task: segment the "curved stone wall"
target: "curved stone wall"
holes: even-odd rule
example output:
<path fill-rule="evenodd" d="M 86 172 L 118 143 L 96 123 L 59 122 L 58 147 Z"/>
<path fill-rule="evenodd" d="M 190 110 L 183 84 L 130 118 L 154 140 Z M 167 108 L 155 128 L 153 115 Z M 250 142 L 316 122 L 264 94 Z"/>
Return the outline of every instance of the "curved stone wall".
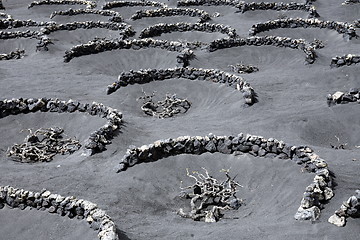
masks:
<path fill-rule="evenodd" d="M 0 39 L 7 39 L 24 38 L 29 38 L 36 37 L 40 35 L 41 35 L 41 33 L 37 31 L 32 31 L 29 30 L 25 31 L 16 31 L 10 32 L 0 31 Z"/>
<path fill-rule="evenodd" d="M 178 0 L 177 2 L 177 6 L 203 6 L 201 5 L 208 6 L 231 6 L 235 7 L 239 4 L 244 3 L 244 1 L 240 0 Z M 317 0 L 305 0 L 305 5 L 309 5 L 316 1 Z"/>
<path fill-rule="evenodd" d="M 360 103 L 360 89 L 358 88 L 353 88 L 346 92 L 342 92 L 338 91 L 333 94 L 328 94 L 327 98 L 327 102 L 329 106 L 331 106 L 337 104 L 342 104 L 351 102 L 355 102 Z"/>
<path fill-rule="evenodd" d="M 247 38 L 235 38 L 215 40 L 209 44 L 208 49 L 211 52 L 221 49 L 228 48 L 244 46 L 265 46 L 269 45 L 279 47 L 286 47 L 294 49 L 299 49 L 303 51 L 306 55 L 306 59 L 305 59 L 307 63 L 311 64 L 315 62 L 316 56 L 315 49 L 323 47 L 322 45 L 316 44 L 311 44 L 302 39 L 293 39 L 285 37 L 271 36 L 263 36 L 259 37 L 254 36 Z"/>
<path fill-rule="evenodd" d="M 360 55 L 348 54 L 347 55 L 341 56 L 337 56 L 333 58 L 332 57 L 331 63 L 331 67 L 339 67 L 347 65 L 348 66 L 354 64 L 360 63 Z"/>
<path fill-rule="evenodd" d="M 213 69 L 206 69 L 186 67 L 187 68 L 179 68 L 157 69 L 149 69 L 137 71 L 123 72 L 119 75 L 118 80 L 107 88 L 107 94 L 111 94 L 121 87 L 123 87 L 134 84 L 143 84 L 148 83 L 154 81 L 161 81 L 166 79 L 177 78 L 183 78 L 191 80 L 201 80 L 213 82 L 221 83 L 234 88 L 243 93 L 243 95 L 246 104 L 251 105 L 256 102 L 256 95 L 252 87 L 241 77 L 236 75 Z"/>
<path fill-rule="evenodd" d="M 25 50 L 17 50 L 6 54 L 0 54 L 0 61 L 2 60 L 6 60 L 19 59 L 23 57 L 25 53 Z"/>
<path fill-rule="evenodd" d="M 94 8 L 96 7 L 96 3 L 95 1 L 77 0 L 44 0 L 40 1 L 35 1 L 29 4 L 27 8 L 31 8 L 35 6 L 46 5 L 85 5 L 89 8 Z"/>
<path fill-rule="evenodd" d="M 108 20 L 111 22 L 123 22 L 123 19 L 119 12 L 108 10 L 88 9 L 79 9 L 73 10 L 75 9 L 68 9 L 70 10 L 60 11 L 54 11 L 51 15 L 50 17 L 51 19 L 58 15 L 69 16 L 84 14 L 95 14 L 104 16 L 108 16 L 112 17 Z"/>
<path fill-rule="evenodd" d="M 143 0 L 145 1 L 114 1 L 108 2 L 101 8 L 105 9 L 109 9 L 121 7 L 127 7 L 139 6 L 143 6 L 162 7 L 167 7 L 167 5 L 161 2 L 151 1 Z"/>
<path fill-rule="evenodd" d="M 0 19 L 0 29 L 16 28 L 25 27 L 35 27 L 44 26 L 47 24 L 45 23 L 38 23 L 32 20 L 26 20 L 8 19 Z"/>
<path fill-rule="evenodd" d="M 10 115 L 25 114 L 33 112 L 56 112 L 61 113 L 84 112 L 93 116 L 98 116 L 106 119 L 107 123 L 99 129 L 90 134 L 90 137 L 85 142 L 85 147 L 88 151 L 89 155 L 106 150 L 105 145 L 110 144 L 115 132 L 119 129 L 122 122 L 122 113 L 117 111 L 117 110 L 99 103 L 94 102 L 90 104 L 88 103 L 81 103 L 73 100 L 63 101 L 56 98 L 47 98 L 31 99 L 21 98 L 19 99 L 15 99 L 7 100 L 7 99 L 0 101 L 0 118 L 2 118 Z"/>
<path fill-rule="evenodd" d="M 204 10 L 188 8 L 159 8 L 161 9 L 151 10 L 140 10 L 135 13 L 131 18 L 133 20 L 137 20 L 146 17 L 158 17 L 175 16 L 180 15 L 194 17 L 200 17 L 199 22 L 203 22 L 211 20 L 210 14 L 204 11 Z"/>
<path fill-rule="evenodd" d="M 360 190 L 356 190 L 354 195 L 350 197 L 347 201 L 346 200 L 336 212 L 335 210 L 335 214 L 331 216 L 327 221 L 339 227 L 342 227 L 346 225 L 346 219 L 350 217 L 359 217 L 360 215 Z"/>
<path fill-rule="evenodd" d="M 69 62 L 73 58 L 82 56 L 87 55 L 96 54 L 102 52 L 115 50 L 120 49 L 130 49 L 137 50 L 145 48 L 157 48 L 183 53 L 183 51 L 190 51 L 191 55 L 194 55 L 190 49 L 200 47 L 193 43 L 186 43 L 186 44 L 174 41 L 161 40 L 147 39 L 134 39 L 132 40 L 94 40 L 87 43 L 78 45 L 65 52 L 64 59 L 65 62 Z"/>
<path fill-rule="evenodd" d="M 173 139 L 159 140 L 151 144 L 138 147 L 132 147 L 126 151 L 126 155 L 122 158 L 117 171 L 119 172 L 124 171 L 129 167 L 145 162 L 153 162 L 166 157 L 182 154 L 192 154 L 199 155 L 205 153 L 216 153 L 231 154 L 235 152 L 249 153 L 255 156 L 263 157 L 269 154 L 274 154 L 283 159 L 289 159 L 302 166 L 304 170 L 315 173 L 314 181 L 307 187 L 303 197 L 298 211 L 295 215 L 295 219 L 300 220 L 315 220 L 319 218 L 320 213 L 323 203 L 329 200 L 333 197 L 332 184 L 332 179 L 326 162 L 313 152 L 313 150 L 306 146 L 290 146 L 281 141 L 272 138 L 266 139 L 262 137 L 241 133 L 236 136 L 217 136 L 210 134 L 204 137 L 200 136 L 183 136 Z"/>
<path fill-rule="evenodd" d="M 265 22 L 264 23 L 260 23 L 253 25 L 249 31 L 249 35 L 253 36 L 261 32 L 268 31 L 272 29 L 285 28 L 306 28 L 310 27 L 315 28 L 325 28 L 337 31 L 339 33 L 345 35 L 343 36 L 350 39 L 357 36 L 354 26 L 345 22 L 328 21 L 324 21 L 317 19 L 287 18 L 289 19 L 278 19 Z"/>
<path fill-rule="evenodd" d="M 117 31 L 121 30 L 120 34 L 122 34 L 124 39 L 135 34 L 135 32 L 132 27 L 132 26 L 125 23 L 109 22 L 102 22 L 86 21 L 84 22 L 74 22 L 63 24 L 59 24 L 51 22 L 46 24 L 46 25 L 41 31 L 45 34 L 49 34 L 49 33 L 61 30 L 66 30 L 70 31 L 75 30 L 81 28 L 85 29 L 96 28 L 103 28 L 111 30 Z"/>
<path fill-rule="evenodd" d="M 117 229 L 115 224 L 108 215 L 95 204 L 89 201 L 75 198 L 74 196 L 70 196 L 64 197 L 58 194 L 51 193 L 51 192 L 44 189 L 40 192 L 35 192 L 16 188 L 9 186 L 0 186 L 0 210 L 6 206 L 23 210 L 27 208 L 41 210 L 46 210 L 50 213 L 71 218 L 85 219 L 90 226 L 96 231 L 98 232 L 98 238 L 101 240 L 118 240 Z"/>
<path fill-rule="evenodd" d="M 150 37 L 159 36 L 164 33 L 169 33 L 178 31 L 182 32 L 187 31 L 191 31 L 214 32 L 219 32 L 227 35 L 231 38 L 237 37 L 236 30 L 228 26 L 222 24 L 200 23 L 191 23 L 179 22 L 181 23 L 169 24 L 162 23 L 151 26 L 150 26 L 142 30 L 139 37 L 141 38 L 145 38 Z"/>
<path fill-rule="evenodd" d="M 279 2 L 252 2 L 250 3 L 240 2 L 234 6 L 240 10 L 241 13 L 244 13 L 248 11 L 265 10 L 286 11 L 296 10 L 309 12 L 309 17 L 320 17 L 316 9 L 313 5 L 299 3 L 293 2 L 289 3 Z"/>
<path fill-rule="evenodd" d="M 346 0 L 341 4 L 344 5 L 349 5 L 353 4 L 360 3 L 360 0 Z"/>

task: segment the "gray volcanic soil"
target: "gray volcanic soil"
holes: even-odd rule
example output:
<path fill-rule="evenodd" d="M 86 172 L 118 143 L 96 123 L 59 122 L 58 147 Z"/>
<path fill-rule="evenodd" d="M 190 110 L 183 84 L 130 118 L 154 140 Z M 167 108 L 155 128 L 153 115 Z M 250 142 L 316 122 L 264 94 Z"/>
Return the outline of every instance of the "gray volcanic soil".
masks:
<path fill-rule="evenodd" d="M 117 37 L 117 32 L 99 29 L 62 31 L 49 34 L 55 41 L 48 52 L 35 52 L 36 40 L 26 39 L 0 40 L 0 53 L 7 53 L 18 48 L 27 50 L 26 55 L 22 60 L 0 61 L 1 99 L 27 97 L 55 97 L 66 100 L 71 99 L 87 102 L 96 101 L 115 108 L 123 112 L 125 122 L 119 134 L 105 152 L 89 157 L 81 156 L 81 150 L 69 156 L 58 156 L 50 163 L 23 164 L 11 161 L 6 156 L 6 150 L 14 143 L 21 143 L 26 134 L 23 129 L 57 126 L 64 127 L 66 135 L 75 136 L 83 142 L 90 133 L 104 124 L 104 119 L 83 114 L 38 113 L 0 118 L 0 183 L 37 192 L 44 188 L 64 196 L 72 195 L 96 203 L 109 214 L 119 228 L 120 239 L 339 239 L 358 239 L 360 232 L 360 219 L 349 219 L 345 228 L 339 228 L 328 223 L 327 219 L 360 185 L 360 150 L 354 146 L 360 145 L 360 108 L 358 104 L 350 104 L 327 107 L 326 94 L 338 91 L 347 91 L 353 87 L 360 87 L 359 65 L 331 69 L 329 65 L 332 57 L 349 53 L 360 54 L 360 39 L 346 41 L 335 31 L 320 29 L 282 29 L 265 32 L 260 35 L 277 35 L 310 40 L 316 38 L 324 41 L 325 48 L 317 51 L 319 57 L 313 65 L 304 65 L 305 56 L 301 51 L 268 46 L 258 47 L 241 47 L 221 50 L 211 53 L 204 51 L 196 51 L 197 58 L 190 63 L 192 67 L 215 68 L 227 71 L 230 64 L 242 63 L 258 66 L 261 71 L 244 76 L 258 94 L 259 102 L 250 107 L 244 107 L 242 95 L 233 89 L 213 83 L 175 79 L 123 88 L 110 95 L 106 95 L 106 86 L 114 82 L 121 71 L 136 70 L 143 68 L 167 68 L 176 66 L 176 53 L 158 49 L 130 50 L 117 50 L 73 59 L 70 63 L 63 63 L 63 53 L 74 45 L 87 42 L 95 37 Z M 161 139 L 186 135 L 204 135 L 211 132 L 217 135 L 237 134 L 241 132 L 276 138 L 295 145 L 308 145 L 327 161 L 336 178 L 335 196 L 324 208 L 320 218 L 316 223 L 296 221 L 293 217 L 298 207 L 305 188 L 313 179 L 313 174 L 302 173 L 299 167 L 291 161 L 274 158 L 259 158 L 248 155 L 205 154 L 200 156 L 184 155 L 163 159 L 157 162 L 137 165 L 117 175 L 114 170 L 129 145 L 140 146 Z M 226 212 L 225 218 L 214 224 L 199 222 L 181 218 L 174 213 L 180 208 L 190 204 L 178 198 L 180 181 L 191 184 L 184 169 L 199 170 L 204 166 L 216 177 L 221 178 L 220 169 L 231 168 L 231 172 L 244 187 L 240 189 L 238 196 L 245 199 L 246 204 L 237 211 Z M 96 233 L 85 222 L 53 215 L 46 212 L 5 208 L 0 211 L 0 240 L 34 239 L 97 239 Z M 158 97 L 172 92 L 192 102 L 192 106 L 186 114 L 169 119 L 157 119 L 146 116 L 140 111 L 140 103 L 136 100 L 141 94 L 142 89 L 149 93 L 156 89 Z M 280 15 L 306 17 L 307 13 L 295 11 L 284 12 L 258 11 L 241 14 L 231 7 L 205 7 L 198 7 L 211 13 L 218 12 L 222 15 L 210 22 L 227 24 L 236 29 L 239 35 L 245 37 L 252 24 L 276 18 Z M 48 21 L 52 10 L 68 9 L 70 6 L 42 6 L 26 9 L 31 0 L 9 0 L 4 2 L 7 12 L 17 19 L 31 19 L 39 21 Z M 341 6 L 342 0 L 319 0 L 314 3 L 323 20 L 353 21 L 360 17 L 360 4 L 349 6 Z M 161 22 L 188 21 L 183 17 L 149 18 L 133 21 L 127 19 L 140 8 L 116 8 L 139 34 L 142 28 Z M 63 23 L 78 20 L 107 20 L 107 17 L 91 15 L 69 17 L 59 16 L 52 19 Z M 163 34 L 160 39 L 194 39 L 190 33 Z M 195 36 L 202 41 L 208 42 L 223 35 L 197 32 Z M 332 150 L 330 144 L 336 144 L 336 135 L 342 143 L 348 143 L 346 150 Z M 166 2 L 171 6 L 176 6 L 174 1 Z M 189 22 L 195 22 L 198 18 L 189 18 Z M 99 7 L 105 2 L 99 0 Z"/>

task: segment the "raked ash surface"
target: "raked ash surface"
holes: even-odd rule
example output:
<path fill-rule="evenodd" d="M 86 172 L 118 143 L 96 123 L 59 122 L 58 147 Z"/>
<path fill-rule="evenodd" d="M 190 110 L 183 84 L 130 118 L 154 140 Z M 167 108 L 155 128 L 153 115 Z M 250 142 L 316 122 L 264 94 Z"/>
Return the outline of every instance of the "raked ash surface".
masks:
<path fill-rule="evenodd" d="M 104 240 L 183 239 L 339 239 L 354 240 L 360 235 L 359 203 L 360 141 L 359 68 L 360 42 L 359 33 L 360 5 L 358 1 L 318 0 L 314 1 L 298 0 L 278 2 L 216 0 L 104 1 L 51 0 L 34 2 L 27 0 L 2 0 L 4 9 L 0 10 L 0 212 L 0 238 L 5 240 L 36 239 L 100 239 Z M 179 217 L 176 210 L 191 205 L 180 197 L 180 182 L 186 179 L 186 169 L 199 171 L 203 166 L 216 178 L 221 178 L 221 169 L 228 169 L 242 186 L 237 195 L 245 201 L 238 210 L 225 212 L 224 218 L 215 223 L 197 222 Z M 78 139 L 83 147 L 71 155 L 58 155 L 50 162 L 26 163 L 15 162 L 7 157 L 7 148 L 24 141 L 28 129 L 50 128 L 59 126 L 70 136 Z M 154 118 L 142 113 L 140 96 L 154 91 L 157 96 L 175 94 L 191 102 L 191 107 L 186 113 L 163 119 Z M 236 65 L 255 66 L 260 70 L 245 75 L 233 71 Z"/>

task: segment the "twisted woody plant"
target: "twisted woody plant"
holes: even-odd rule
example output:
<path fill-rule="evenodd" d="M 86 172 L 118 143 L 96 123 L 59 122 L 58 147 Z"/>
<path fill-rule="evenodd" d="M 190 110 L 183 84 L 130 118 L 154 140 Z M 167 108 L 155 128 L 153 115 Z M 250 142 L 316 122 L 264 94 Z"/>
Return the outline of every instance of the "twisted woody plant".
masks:
<path fill-rule="evenodd" d="M 222 169 L 221 172 L 225 173 L 227 179 L 221 182 L 209 175 L 208 171 L 203 167 L 204 174 L 194 170 L 192 175 L 187 168 L 187 176 L 194 179 L 195 183 L 192 185 L 185 187 L 179 186 L 183 190 L 191 189 L 192 193 L 182 192 L 182 198 L 190 199 L 191 211 L 187 213 L 181 208 L 178 210 L 177 214 L 185 218 L 190 218 L 196 221 L 204 220 L 206 222 L 218 222 L 223 216 L 222 210 L 237 210 L 242 204 L 243 200 L 236 197 L 237 187 L 243 187 L 234 180 L 236 176 L 233 179 L 229 174 L 229 170 Z"/>

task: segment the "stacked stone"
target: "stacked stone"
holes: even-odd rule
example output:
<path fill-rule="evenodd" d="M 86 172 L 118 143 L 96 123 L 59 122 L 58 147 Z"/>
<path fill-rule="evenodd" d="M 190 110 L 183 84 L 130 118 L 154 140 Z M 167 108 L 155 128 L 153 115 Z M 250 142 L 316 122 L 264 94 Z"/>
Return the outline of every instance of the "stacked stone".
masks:
<path fill-rule="evenodd" d="M 337 104 L 341 104 L 345 103 L 354 102 L 360 103 L 360 89 L 356 88 L 351 88 L 348 93 L 347 91 L 346 93 L 338 91 L 333 94 L 328 94 L 327 98 L 327 102 L 329 106 Z"/>
<path fill-rule="evenodd" d="M 151 1 L 144 0 L 142 1 L 116 1 L 108 2 L 101 8 L 105 9 L 109 9 L 121 7 L 125 7 L 142 6 L 161 7 L 167 7 L 167 5 L 161 2 Z"/>
<path fill-rule="evenodd" d="M 131 18 L 133 20 L 137 20 L 146 17 L 161 17 L 172 16 L 181 15 L 195 17 L 200 17 L 199 22 L 205 22 L 211 20 L 210 14 L 203 10 L 198 9 L 186 8 L 159 8 L 161 9 L 151 10 L 140 10 L 135 13 Z"/>
<path fill-rule="evenodd" d="M 353 27 L 360 28 L 360 19 L 356 20 L 355 20 L 353 24 L 355 26 Z"/>
<path fill-rule="evenodd" d="M 320 16 L 313 5 L 298 3 L 293 2 L 289 3 L 279 2 L 252 2 L 250 3 L 240 2 L 234 7 L 236 7 L 243 13 L 248 11 L 263 10 L 272 10 L 279 11 L 286 10 L 284 11 L 296 10 L 309 12 L 309 17 L 320 17 Z"/>
<path fill-rule="evenodd" d="M 151 26 L 150 26 L 142 30 L 139 36 L 141 38 L 145 38 L 150 37 L 159 36 L 164 33 L 168 33 L 178 31 L 182 32 L 187 31 L 191 31 L 214 32 L 219 32 L 227 35 L 231 38 L 237 37 L 236 30 L 228 26 L 222 24 L 200 23 L 190 23 L 180 22 L 178 23 L 171 24 L 161 23 Z"/>
<path fill-rule="evenodd" d="M 0 31 L 0 39 L 6 39 L 23 38 L 27 38 L 36 37 L 41 34 L 40 33 L 36 31 L 32 31 L 29 30 L 25 31 L 18 31 L 10 32 Z"/>
<path fill-rule="evenodd" d="M 303 39 L 293 39 L 285 37 L 273 36 L 263 36 L 259 37 L 254 36 L 247 38 L 238 38 L 222 39 L 213 41 L 209 44 L 208 49 L 211 52 L 221 49 L 228 48 L 244 46 L 261 46 L 270 45 L 278 47 L 286 47 L 294 49 L 299 49 L 303 51 L 306 55 L 306 62 L 310 64 L 314 62 L 316 58 L 315 47 L 308 43 Z"/>
<path fill-rule="evenodd" d="M 132 26 L 125 23 L 109 22 L 103 22 L 97 21 L 99 22 L 89 21 L 85 21 L 83 22 L 74 22 L 63 24 L 51 23 L 47 23 L 45 27 L 41 30 L 44 34 L 49 34 L 56 31 L 62 30 L 66 30 L 70 31 L 75 30 L 79 28 L 87 29 L 96 28 L 103 28 L 113 30 L 115 31 L 122 30 L 121 33 L 125 39 L 126 38 L 132 36 L 136 33 L 135 32 L 132 27 Z"/>
<path fill-rule="evenodd" d="M 339 67 L 347 65 L 348 66 L 354 64 L 360 63 L 360 55 L 348 54 L 347 55 L 341 56 L 337 56 L 333 58 L 332 57 L 331 63 L 331 67 Z"/>
<path fill-rule="evenodd" d="M 216 6 L 233 6 L 235 7 L 239 2 L 239 0 L 178 0 L 177 2 L 177 6 Z"/>
<path fill-rule="evenodd" d="M 137 50 L 145 48 L 157 48 L 164 49 L 170 51 L 174 51 L 182 53 L 183 50 L 188 49 L 193 49 L 197 48 L 201 46 L 201 44 L 195 43 L 182 43 L 174 41 L 161 40 L 147 39 L 134 39 L 132 40 L 94 40 L 87 43 L 75 46 L 68 51 L 65 52 L 64 61 L 67 62 L 76 57 L 87 55 L 94 54 L 106 51 L 109 51 L 117 49 L 130 49 Z"/>
<path fill-rule="evenodd" d="M 25 53 L 25 50 L 17 50 L 6 54 L 0 54 L 0 61 L 2 60 L 6 60 L 19 59 L 23 57 Z"/>
<path fill-rule="evenodd" d="M 278 19 L 256 24 L 252 26 L 252 27 L 249 31 L 249 35 L 252 36 L 256 35 L 258 33 L 266 31 L 273 29 L 284 28 L 298 28 L 300 27 L 305 28 L 309 27 L 324 28 L 335 30 L 339 33 L 344 35 L 345 38 L 351 39 L 357 36 L 355 29 L 353 25 L 345 22 L 328 21 L 324 21 L 317 19 L 287 18 L 289 19 Z"/>
<path fill-rule="evenodd" d="M 307 187 L 299 208 L 295 216 L 296 220 L 315 220 L 319 218 L 320 209 L 322 208 L 322 203 L 328 201 L 333 197 L 332 184 L 332 179 L 326 162 L 313 152 L 313 150 L 306 146 L 287 146 L 284 142 L 272 138 L 266 139 L 262 137 L 241 133 L 236 136 L 217 136 L 210 134 L 204 137 L 200 136 L 183 136 L 173 139 L 158 140 L 152 144 L 142 146 L 138 148 L 131 146 L 127 151 L 124 157 L 122 158 L 117 171 L 119 172 L 124 171 L 129 167 L 145 162 L 153 162 L 166 157 L 182 154 L 194 154 L 199 155 L 207 152 L 212 153 L 217 152 L 225 154 L 240 153 L 248 153 L 258 157 L 271 156 L 277 156 L 283 159 L 290 159 L 303 167 L 303 169 L 316 174 L 312 183 Z"/>
<path fill-rule="evenodd" d="M 27 8 L 31 8 L 35 6 L 44 5 L 86 5 L 88 9 L 89 8 L 95 8 L 96 6 L 96 2 L 92 1 L 80 0 L 43 0 L 39 1 L 35 1 L 29 4 Z"/>
<path fill-rule="evenodd" d="M 110 20 L 108 21 L 115 22 L 123 22 L 123 19 L 119 12 L 108 10 L 89 9 L 79 9 L 73 10 L 75 9 L 68 9 L 70 10 L 60 11 L 54 11 L 51 15 L 50 17 L 51 19 L 58 15 L 66 15 L 70 16 L 82 14 L 95 14 L 105 16 L 111 16 Z"/>
<path fill-rule="evenodd" d="M 98 238 L 101 240 L 118 240 L 115 223 L 111 219 L 103 210 L 99 209 L 97 205 L 89 201 L 81 199 L 78 199 L 72 196 L 64 197 L 58 194 L 51 193 L 51 192 L 44 189 L 40 192 L 34 192 L 16 188 L 9 186 L 0 186 L 0 210 L 6 206 L 10 208 L 18 208 L 22 210 L 27 208 L 45 211 L 63 216 L 66 216 L 70 218 L 85 219 L 92 229 L 98 232 Z"/>
<path fill-rule="evenodd" d="M 107 90 L 107 94 L 111 94 L 121 87 L 124 87 L 128 85 L 139 84 L 143 84 L 154 81 L 161 81 L 166 79 L 177 78 L 183 78 L 193 80 L 201 80 L 221 83 L 231 87 L 235 88 L 242 93 L 246 104 L 250 105 L 254 104 L 256 99 L 256 95 L 252 87 L 241 77 L 236 75 L 213 69 L 201 69 L 187 67 L 185 68 L 177 67 L 179 68 L 157 69 L 149 69 L 136 71 L 124 72 L 121 73 L 118 78 L 118 81 L 108 86 Z"/>
<path fill-rule="evenodd" d="M 346 0 L 346 1 L 342 3 L 342 5 L 346 5 L 360 3 L 360 0 Z"/>
<path fill-rule="evenodd" d="M 349 217 L 359 217 L 360 215 L 360 190 L 356 190 L 354 195 L 350 197 L 347 201 L 346 200 L 336 212 L 335 210 L 335 214 L 331 216 L 328 220 L 328 222 L 333 224 L 339 227 L 343 227 L 346 223 L 346 219 Z"/>
<path fill-rule="evenodd" d="M 7 20 L 11 20 L 14 18 L 12 16 L 6 13 L 0 12 L 0 16 L 1 18 L 5 18 Z M 0 11 L 1 9 L 1 0 L 0 2 Z"/>
<path fill-rule="evenodd" d="M 7 29 L 25 27 L 33 27 L 44 26 L 47 24 L 42 22 L 40 23 L 38 23 L 32 20 L 25 20 L 7 19 L 0 19 L 0 29 Z"/>
<path fill-rule="evenodd" d="M 117 111 L 117 110 L 99 103 L 93 102 L 92 104 L 86 103 L 81 103 L 70 99 L 69 101 L 62 101 L 55 98 L 25 99 L 21 98 L 19 99 L 13 99 L 0 101 L 0 119 L 9 115 L 25 114 L 32 112 L 39 112 L 37 111 L 46 112 L 71 113 L 76 111 L 79 112 L 85 112 L 93 116 L 98 116 L 106 119 L 107 123 L 99 129 L 90 134 L 90 136 L 85 143 L 85 147 L 90 155 L 106 150 L 105 145 L 110 144 L 113 137 L 114 137 L 115 133 L 120 127 L 122 120 L 122 113 Z"/>

